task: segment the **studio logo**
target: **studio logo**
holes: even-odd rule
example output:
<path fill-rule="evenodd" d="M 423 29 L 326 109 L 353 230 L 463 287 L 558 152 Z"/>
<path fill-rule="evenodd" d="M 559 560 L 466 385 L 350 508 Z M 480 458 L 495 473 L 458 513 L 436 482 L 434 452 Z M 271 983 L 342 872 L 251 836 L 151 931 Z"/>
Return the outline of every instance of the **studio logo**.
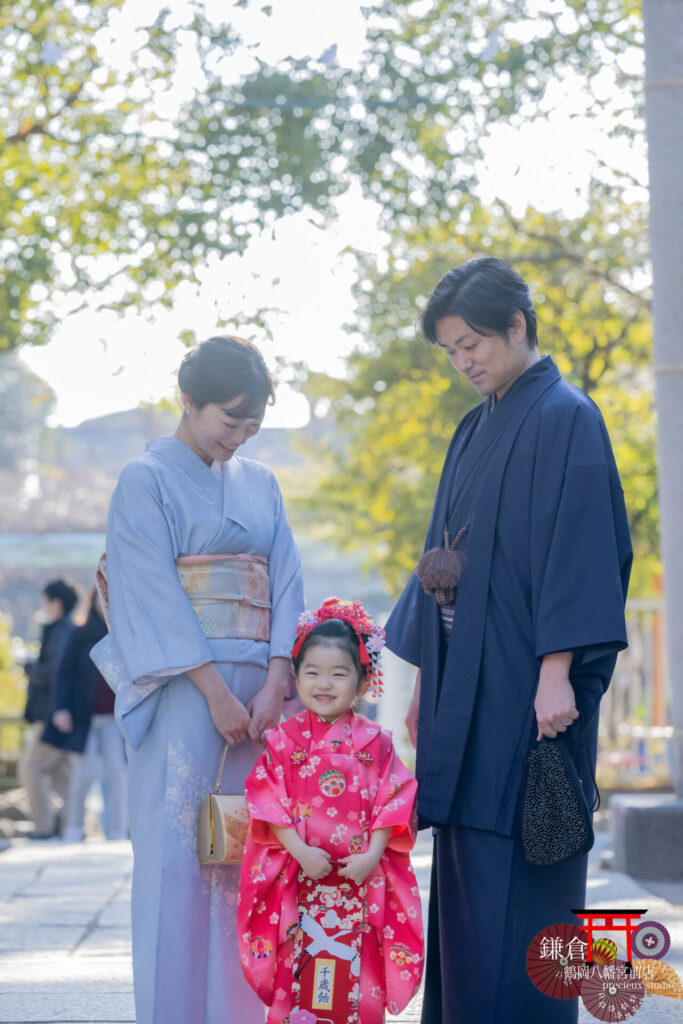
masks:
<path fill-rule="evenodd" d="M 590 1014 L 600 1021 L 623 1021 L 634 1015 L 640 1008 L 647 994 L 683 999 L 683 987 L 675 971 L 662 960 L 670 948 L 670 936 L 665 926 L 655 920 L 640 920 L 647 910 L 616 908 L 612 909 L 574 909 L 579 925 L 553 924 L 537 934 L 528 947 L 526 959 L 527 972 L 534 985 L 547 996 L 558 999 L 581 998 Z M 617 942 L 599 933 L 617 934 L 620 941 L 624 941 L 626 959 L 620 959 Z"/>

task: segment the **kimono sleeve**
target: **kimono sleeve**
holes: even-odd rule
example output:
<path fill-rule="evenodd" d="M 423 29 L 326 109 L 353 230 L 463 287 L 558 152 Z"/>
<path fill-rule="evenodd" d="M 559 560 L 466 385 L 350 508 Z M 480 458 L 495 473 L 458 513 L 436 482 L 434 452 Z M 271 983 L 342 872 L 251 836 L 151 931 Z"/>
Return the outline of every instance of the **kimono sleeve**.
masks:
<path fill-rule="evenodd" d="M 573 650 L 585 662 L 627 647 L 624 607 L 631 561 L 631 548 L 623 496 L 606 429 L 597 408 L 587 401 L 576 408 L 564 449 L 556 436 L 544 446 L 547 450 L 536 469 L 536 492 L 533 502 L 535 524 L 532 533 L 535 628 L 535 652 L 538 659 L 550 652 Z"/>
<path fill-rule="evenodd" d="M 269 657 L 282 657 L 289 658 L 294 641 L 298 617 L 304 609 L 303 582 L 300 554 L 292 534 L 277 481 L 273 477 L 273 498 L 275 505 L 275 529 L 269 559 L 269 576 L 272 608 L 271 612 Z"/>
<path fill-rule="evenodd" d="M 175 564 L 176 553 L 158 483 L 149 467 L 132 462 L 123 472 L 111 501 L 107 534 L 107 576 L 112 632 L 129 680 L 139 685 L 163 675 L 169 677 L 213 660 L 211 648 L 203 634 L 189 600 L 180 583 Z"/>
<path fill-rule="evenodd" d="M 416 828 L 415 808 L 417 791 L 417 782 L 396 754 L 390 736 L 382 732 L 380 739 L 381 752 L 378 785 L 370 822 L 371 831 L 381 828 L 391 827 L 392 831 L 387 845 L 391 849 L 403 852 L 411 850 L 415 842 Z"/>
<path fill-rule="evenodd" d="M 286 790 L 285 771 L 278 747 L 282 745 L 281 731 L 277 729 L 267 733 L 267 748 L 259 758 L 246 781 L 245 788 L 246 800 L 250 818 L 250 838 L 257 843 L 269 845 L 281 845 L 270 828 L 270 823 L 290 828 L 296 828 L 291 813 L 291 801 Z"/>
<path fill-rule="evenodd" d="M 385 626 L 386 642 L 387 648 L 404 661 L 416 667 L 420 665 L 422 641 L 422 615 L 423 589 L 414 571 L 406 587 L 393 610 Z"/>

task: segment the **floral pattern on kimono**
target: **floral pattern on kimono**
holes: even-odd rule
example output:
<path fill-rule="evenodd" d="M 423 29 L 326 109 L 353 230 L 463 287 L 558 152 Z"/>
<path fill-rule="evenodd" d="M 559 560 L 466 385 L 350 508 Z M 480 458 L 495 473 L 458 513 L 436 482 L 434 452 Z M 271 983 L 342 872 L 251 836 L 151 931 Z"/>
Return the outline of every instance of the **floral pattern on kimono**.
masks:
<path fill-rule="evenodd" d="M 268 1024 L 282 1024 L 292 1007 L 293 952 L 300 910 L 298 905 L 299 865 L 276 839 L 269 824 L 294 828 L 306 843 L 326 850 L 334 862 L 350 854 L 366 851 L 372 830 L 391 826 L 390 839 L 379 864 L 363 882 L 367 893 L 367 930 L 362 938 L 360 992 L 360 1022 L 368 1024 L 383 1022 L 385 1008 L 395 1015 L 407 1005 L 419 986 L 424 958 L 420 895 L 408 854 L 415 839 L 414 822 L 416 782 L 394 752 L 391 735 L 370 721 L 351 712 L 331 725 L 307 710 L 267 733 L 267 747 L 247 779 L 246 791 L 250 817 L 250 830 L 242 862 L 238 914 L 238 930 L 242 964 L 248 981 L 270 1009 Z"/>

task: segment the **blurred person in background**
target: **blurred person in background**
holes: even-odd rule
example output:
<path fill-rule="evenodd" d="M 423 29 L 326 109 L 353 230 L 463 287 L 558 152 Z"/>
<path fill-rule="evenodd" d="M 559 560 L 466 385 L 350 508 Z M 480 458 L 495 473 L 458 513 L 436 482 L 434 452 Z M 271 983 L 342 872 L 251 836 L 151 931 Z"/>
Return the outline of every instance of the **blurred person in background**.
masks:
<path fill-rule="evenodd" d="M 95 587 L 94 587 L 87 597 L 85 623 L 74 630 L 68 639 L 58 666 L 52 696 L 53 711 L 42 738 L 44 743 L 70 753 L 71 773 L 66 803 L 66 821 L 62 839 L 69 842 L 81 842 L 85 836 L 85 805 L 89 790 L 103 768 L 104 830 L 107 839 L 126 839 L 128 835 L 127 814 L 127 766 L 124 741 L 114 717 L 114 694 L 90 658 L 91 648 L 108 633 Z"/>
<path fill-rule="evenodd" d="M 77 589 L 63 579 L 57 579 L 48 583 L 43 590 L 40 614 L 43 624 L 40 651 L 37 659 L 26 664 L 25 669 L 28 679 L 27 699 L 23 718 L 32 725 L 24 752 L 18 766 L 19 780 L 26 792 L 35 829 L 30 838 L 38 840 L 52 838 L 60 833 L 60 815 L 65 805 L 71 770 L 69 754 L 42 741 L 45 724 L 51 713 L 51 694 L 60 660 L 66 644 L 75 627 L 71 614 L 78 600 Z"/>

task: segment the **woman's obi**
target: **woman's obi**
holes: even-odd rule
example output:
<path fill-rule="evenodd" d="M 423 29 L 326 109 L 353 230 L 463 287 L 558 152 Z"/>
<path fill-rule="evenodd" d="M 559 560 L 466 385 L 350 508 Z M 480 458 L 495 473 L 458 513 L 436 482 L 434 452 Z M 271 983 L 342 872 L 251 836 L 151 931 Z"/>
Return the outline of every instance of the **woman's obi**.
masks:
<path fill-rule="evenodd" d="M 111 629 L 108 595 L 106 555 L 100 559 L 96 579 L 101 606 L 110 633 L 91 650 L 91 658 L 116 694 L 115 714 L 124 735 L 134 748 L 138 748 L 151 723 L 159 701 L 161 688 L 173 678 L 205 662 L 248 662 L 267 669 L 269 653 L 271 601 L 267 557 L 244 554 L 183 555 L 174 561 L 180 584 L 191 605 L 203 639 L 195 648 L 197 655 L 196 662 L 158 659 L 166 668 L 151 668 L 141 676 L 133 677 Z M 142 614 L 137 640 L 139 648 L 145 651 L 153 646 L 153 636 Z M 172 620 L 164 622 L 164 629 L 173 629 Z"/>
<path fill-rule="evenodd" d="M 268 561 L 267 557 L 242 554 L 217 554 L 213 555 L 181 556 L 175 562 L 180 582 L 193 608 L 203 634 L 209 639 L 245 639 L 269 642 L 270 636 L 270 587 L 268 573 Z"/>

